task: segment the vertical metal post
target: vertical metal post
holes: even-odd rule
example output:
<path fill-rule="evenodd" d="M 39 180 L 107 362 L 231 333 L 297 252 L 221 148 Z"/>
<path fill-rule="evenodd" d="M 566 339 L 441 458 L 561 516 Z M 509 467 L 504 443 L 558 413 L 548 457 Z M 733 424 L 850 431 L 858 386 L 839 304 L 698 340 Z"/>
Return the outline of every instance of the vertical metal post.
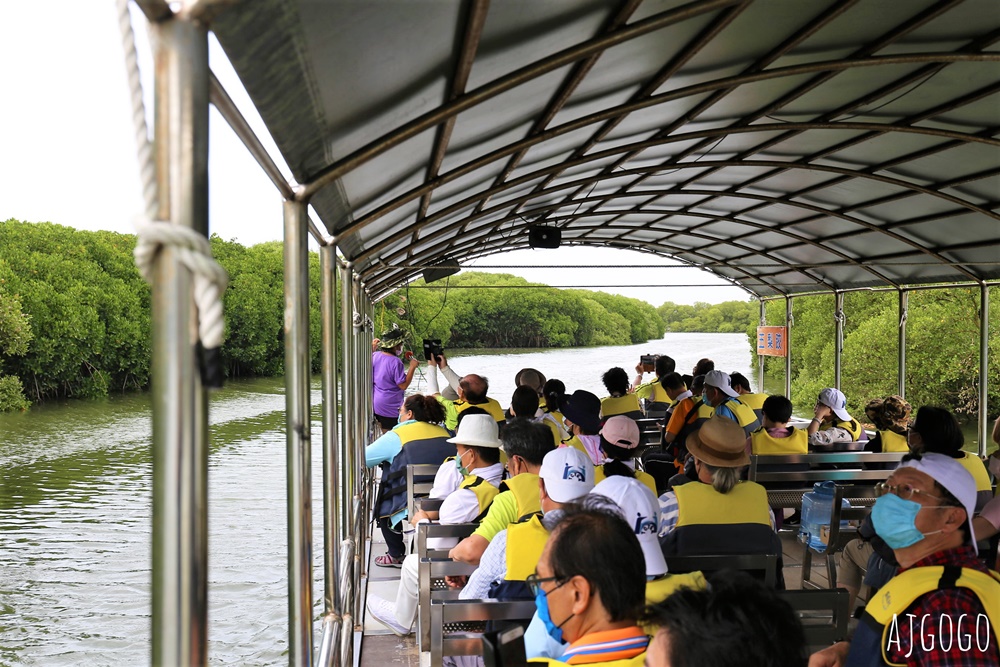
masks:
<path fill-rule="evenodd" d="M 309 667 L 312 663 L 312 569 L 311 448 L 309 316 L 309 287 L 307 235 L 307 209 L 305 203 L 287 200 L 284 204 L 284 322 L 286 414 L 287 514 L 289 594 L 289 664 L 293 667 Z"/>
<path fill-rule="evenodd" d="M 842 364 L 844 340 L 844 322 L 845 318 L 843 309 L 844 305 L 844 293 L 840 291 L 835 291 L 835 374 L 834 387 L 841 390 Z"/>
<path fill-rule="evenodd" d="M 764 385 L 765 371 L 765 355 L 758 355 L 758 392 L 765 393 Z M 759 302 L 759 326 L 766 326 L 766 303 L 762 298 Z"/>
<path fill-rule="evenodd" d="M 984 283 L 980 283 L 981 295 L 980 352 L 979 387 L 979 402 L 978 411 L 979 431 L 978 452 L 980 457 L 985 457 L 987 447 L 989 430 L 988 419 L 988 368 L 989 350 L 988 346 L 989 338 L 989 287 Z"/>
<path fill-rule="evenodd" d="M 323 452 L 324 581 L 324 608 L 326 613 L 339 612 L 338 559 L 338 549 L 342 539 L 339 512 L 339 477 L 337 447 L 337 411 L 336 304 L 336 258 L 334 245 L 328 245 L 320 247 L 321 284 L 321 340 Z"/>
<path fill-rule="evenodd" d="M 785 322 L 786 330 L 786 337 L 785 376 L 785 393 L 786 397 L 791 398 L 791 367 L 792 341 L 793 315 L 792 298 L 786 295 L 786 318 Z"/>
<path fill-rule="evenodd" d="M 355 530 L 352 519 L 353 513 L 353 502 L 357 473 L 355 461 L 355 426 L 356 414 L 354 405 L 357 392 L 356 383 L 357 379 L 354 374 L 354 350 L 352 288 L 352 265 L 348 263 L 341 267 L 341 331 L 342 361 L 341 382 L 342 390 L 341 459 L 341 519 L 343 531 L 347 539 L 353 539 Z"/>
<path fill-rule="evenodd" d="M 167 247 L 156 258 L 152 291 L 153 488 L 151 664 L 174 667 L 207 664 L 207 488 L 208 435 L 207 398 L 200 384 L 196 355 L 197 319 L 194 309 L 191 272 L 178 261 L 175 251 Z M 157 34 L 156 71 L 155 135 L 159 217 L 208 235 L 208 109 L 209 83 L 207 29 L 186 19 L 175 18 L 154 25 Z"/>
<path fill-rule="evenodd" d="M 899 396 L 905 398 L 907 366 L 906 351 L 908 310 L 908 300 L 909 292 L 906 290 L 899 290 L 898 297 L 898 314 L 899 318 L 898 341 L 898 383 L 897 392 Z"/>

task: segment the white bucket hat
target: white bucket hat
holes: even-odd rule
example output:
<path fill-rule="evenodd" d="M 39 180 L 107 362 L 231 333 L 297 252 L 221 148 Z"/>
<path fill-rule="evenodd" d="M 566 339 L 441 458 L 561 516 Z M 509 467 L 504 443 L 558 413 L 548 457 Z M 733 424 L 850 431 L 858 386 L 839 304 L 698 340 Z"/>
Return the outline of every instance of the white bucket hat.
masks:
<path fill-rule="evenodd" d="M 728 396 L 735 399 L 739 394 L 732 388 L 730 374 L 716 370 L 706 373 L 704 382 L 706 386 L 710 386 L 719 389 Z"/>
<path fill-rule="evenodd" d="M 471 414 L 461 418 L 455 437 L 448 439 L 447 442 L 466 446 L 500 448 L 501 444 L 498 435 L 498 425 L 494 418 L 487 414 Z"/>
<path fill-rule="evenodd" d="M 565 503 L 573 501 L 586 495 L 594 488 L 595 482 L 594 466 L 589 456 L 576 448 L 567 446 L 554 449 L 546 454 L 539 471 L 539 477 L 544 480 L 546 493 L 554 502 Z"/>
<path fill-rule="evenodd" d="M 645 560 L 647 577 L 656 577 L 667 573 L 667 567 L 658 538 L 660 515 L 660 509 L 658 499 L 646 485 L 637 479 L 617 475 L 606 478 L 596 485 L 591 492 L 609 499 L 618 506 L 626 522 L 633 530 L 641 546 Z"/>

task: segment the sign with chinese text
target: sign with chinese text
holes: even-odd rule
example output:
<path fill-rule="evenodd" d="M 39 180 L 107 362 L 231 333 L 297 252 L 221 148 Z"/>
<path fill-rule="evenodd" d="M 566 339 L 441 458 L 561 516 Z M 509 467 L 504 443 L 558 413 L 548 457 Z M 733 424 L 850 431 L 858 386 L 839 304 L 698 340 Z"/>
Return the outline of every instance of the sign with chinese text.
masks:
<path fill-rule="evenodd" d="M 787 328 L 782 326 L 759 326 L 757 329 L 757 355 L 785 357 L 787 354 Z"/>

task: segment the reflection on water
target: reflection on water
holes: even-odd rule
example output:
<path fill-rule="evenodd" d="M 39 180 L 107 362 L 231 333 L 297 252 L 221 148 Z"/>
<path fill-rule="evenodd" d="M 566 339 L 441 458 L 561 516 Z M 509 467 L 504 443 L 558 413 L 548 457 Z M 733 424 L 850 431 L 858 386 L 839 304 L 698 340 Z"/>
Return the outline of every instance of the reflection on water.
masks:
<path fill-rule="evenodd" d="M 145 394 L 39 407 L 23 414 L 0 415 L 0 641 L 0 665 L 84 666 L 149 664 L 150 527 L 151 523 L 150 400 Z M 209 656 L 212 665 L 270 665 L 286 663 L 287 640 L 284 391 L 280 378 L 232 383 L 211 398 L 212 437 L 209 478 Z M 570 391 L 582 387 L 603 395 L 600 377 L 611 366 L 622 366 L 631 374 L 642 353 L 668 353 L 677 360 L 679 370 L 686 371 L 702 356 L 713 356 L 719 368 L 749 373 L 749 347 L 744 335 L 669 334 L 666 341 L 620 347 L 456 355 L 453 360 L 457 373 L 481 372 L 491 379 L 491 394 L 506 405 L 514 388 L 513 376 L 521 367 L 534 367 L 565 382 Z M 321 508 L 319 385 L 313 384 L 314 508 Z M 322 597 L 322 518 L 314 515 L 315 610 L 320 613 Z"/>

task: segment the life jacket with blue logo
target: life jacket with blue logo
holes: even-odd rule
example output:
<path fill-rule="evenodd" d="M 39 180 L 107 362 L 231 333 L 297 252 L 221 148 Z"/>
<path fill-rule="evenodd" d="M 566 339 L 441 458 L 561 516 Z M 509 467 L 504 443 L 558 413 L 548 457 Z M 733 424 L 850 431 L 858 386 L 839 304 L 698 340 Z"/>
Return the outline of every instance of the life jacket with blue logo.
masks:
<path fill-rule="evenodd" d="M 783 438 L 776 438 L 770 435 L 765 428 L 760 428 L 751 435 L 751 441 L 752 453 L 758 455 L 808 454 L 808 432 L 791 427 L 791 433 Z"/>
<path fill-rule="evenodd" d="M 741 554 L 751 553 L 762 554 L 780 553 L 780 544 L 770 524 L 770 509 L 765 488 L 754 482 L 738 482 L 727 494 L 718 493 L 710 484 L 696 482 L 674 487 L 679 510 L 676 528 L 659 539 L 665 556 L 680 555 Z"/>
<path fill-rule="evenodd" d="M 504 580 L 492 583 L 488 594 L 490 598 L 504 600 L 531 600 L 533 596 L 526 582 L 527 577 L 534 572 L 549 535 L 549 531 L 542 524 L 542 513 L 538 512 L 522 518 L 519 522 L 508 525 L 505 560 L 506 564 L 506 572 Z"/>
<path fill-rule="evenodd" d="M 762 393 L 749 393 L 745 394 L 742 394 L 736 399 L 753 410 L 758 420 L 762 419 L 763 413 L 763 404 L 769 395 Z"/>
<path fill-rule="evenodd" d="M 735 398 L 728 398 L 718 407 L 725 406 L 732 411 L 736 418 L 737 423 L 742 427 L 747 437 L 750 437 L 761 425 L 760 421 L 752 408 Z M 713 408 L 713 414 L 717 410 Z"/>
<path fill-rule="evenodd" d="M 997 629 L 1000 625 L 1000 574 L 993 571 L 985 573 L 972 569 L 955 566 L 930 566 L 910 569 L 898 574 L 876 593 L 866 606 L 853 638 L 846 664 L 851 667 L 898 665 L 889 661 L 886 649 L 889 642 L 901 647 L 899 637 L 904 633 L 909 636 L 910 620 L 904 612 L 926 593 L 943 589 L 966 588 L 974 592 L 985 609 L 992 635 L 986 639 L 996 655 Z M 959 642 L 963 632 L 972 634 L 970 650 L 977 650 L 975 634 L 979 627 L 979 618 L 964 619 L 968 625 L 961 631 L 958 619 L 952 618 L 947 626 L 953 628 L 954 634 L 950 643 L 955 653 L 956 664 L 967 664 L 958 659 L 966 654 L 972 660 L 968 650 L 961 649 Z M 938 637 L 940 620 L 932 617 L 934 639 L 940 641 L 945 637 Z M 911 644 L 914 653 L 921 651 L 921 637 Z M 914 619 L 914 634 L 919 634 L 922 619 Z M 980 636 L 981 647 L 984 638 Z"/>
<path fill-rule="evenodd" d="M 494 399 L 487 397 L 486 402 L 473 404 L 463 400 L 455 401 L 454 405 L 456 412 L 456 417 L 460 417 L 461 413 L 470 408 L 475 407 L 484 410 L 494 418 L 501 425 L 506 423 L 506 418 L 504 410 L 498 402 Z"/>
<path fill-rule="evenodd" d="M 619 397 L 608 397 L 601 399 L 601 418 L 604 420 L 612 416 L 624 415 L 636 420 L 644 418 L 640 409 L 638 397 L 634 394 L 626 394 Z"/>
<path fill-rule="evenodd" d="M 441 464 L 447 458 L 456 454 L 456 446 L 446 441 L 452 436 L 447 430 L 440 426 L 426 422 L 416 421 L 398 425 L 392 430 L 400 439 L 402 447 L 383 474 L 380 485 L 378 512 L 380 518 L 390 517 L 406 507 L 406 467 L 412 464 Z M 430 479 L 419 477 L 414 480 L 424 482 Z"/>

